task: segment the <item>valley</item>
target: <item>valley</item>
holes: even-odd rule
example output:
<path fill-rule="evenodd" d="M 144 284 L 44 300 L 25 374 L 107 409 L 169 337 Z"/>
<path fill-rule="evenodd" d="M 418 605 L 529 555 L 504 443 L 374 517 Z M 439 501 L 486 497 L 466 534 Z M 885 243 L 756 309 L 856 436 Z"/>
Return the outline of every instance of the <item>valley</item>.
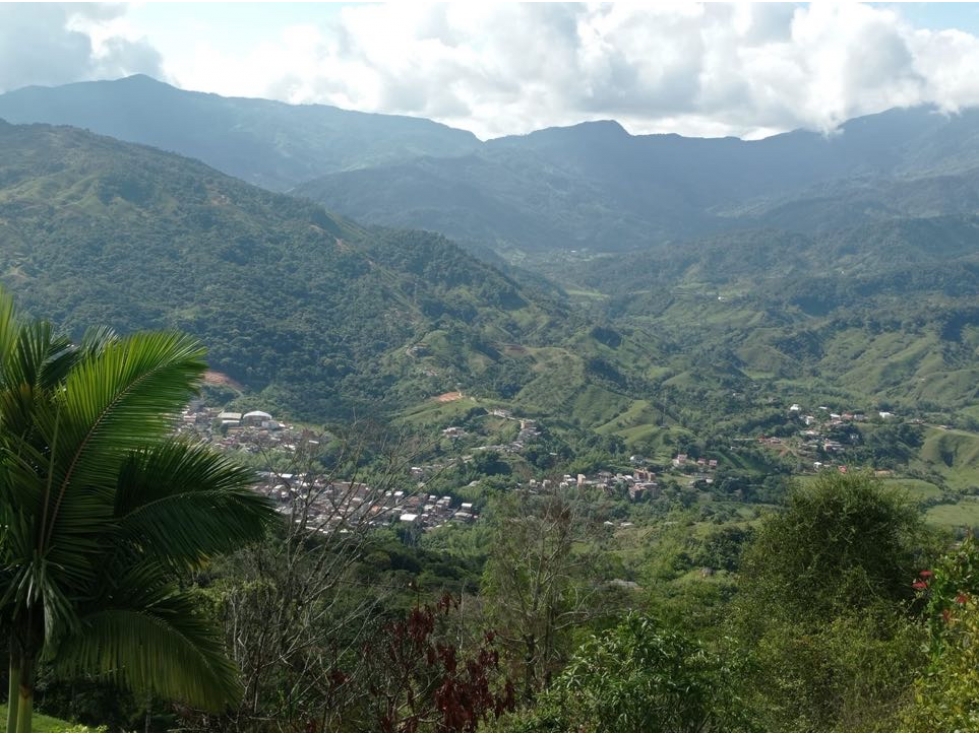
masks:
<path fill-rule="evenodd" d="M 606 720 L 567 702 L 590 662 L 656 643 L 677 676 L 710 690 L 693 719 L 669 719 L 674 728 L 859 730 L 921 723 L 908 691 L 926 686 L 919 633 L 956 603 L 930 590 L 962 582 L 952 548 L 970 550 L 979 515 L 979 112 L 902 108 L 849 121 L 831 136 L 800 130 L 757 140 L 631 134 L 611 120 L 487 140 L 427 120 L 187 92 L 143 76 L 0 93 L 0 282 L 28 317 L 49 319 L 76 341 L 94 324 L 124 335 L 147 330 L 182 331 L 206 346 L 208 371 L 175 426 L 179 441 L 213 448 L 256 476 L 255 490 L 281 523 L 260 542 L 215 557 L 180 581 L 222 622 L 246 694 L 217 714 L 122 698 L 98 702 L 87 721 L 131 729 L 134 712 L 160 708 L 166 728 L 410 729 L 431 679 L 458 686 L 456 653 L 481 674 L 482 725 L 511 730 L 584 730 Z M 38 694 L 45 711 L 82 720 L 52 685 Z M 445 724 L 431 708 L 428 729 L 470 728 Z M 107 690 L 87 679 L 93 701 Z M 812 697 L 794 709 L 796 689 Z"/>

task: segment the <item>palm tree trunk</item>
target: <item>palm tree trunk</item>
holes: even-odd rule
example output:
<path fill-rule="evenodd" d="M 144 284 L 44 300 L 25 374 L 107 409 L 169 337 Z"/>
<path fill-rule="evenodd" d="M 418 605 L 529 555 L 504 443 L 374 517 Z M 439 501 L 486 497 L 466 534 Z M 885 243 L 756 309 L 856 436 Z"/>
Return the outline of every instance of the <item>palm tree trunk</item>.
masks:
<path fill-rule="evenodd" d="M 21 677 L 20 659 L 13 640 L 11 640 L 9 671 L 8 706 L 6 729 L 7 732 L 13 732 L 17 731 L 17 723 L 19 696 L 19 692 Z"/>
<path fill-rule="evenodd" d="M 34 678 L 33 663 L 28 654 L 22 654 L 20 662 L 20 673 L 21 677 L 19 688 L 17 720 L 16 732 L 32 732 L 32 722 L 34 687 Z"/>

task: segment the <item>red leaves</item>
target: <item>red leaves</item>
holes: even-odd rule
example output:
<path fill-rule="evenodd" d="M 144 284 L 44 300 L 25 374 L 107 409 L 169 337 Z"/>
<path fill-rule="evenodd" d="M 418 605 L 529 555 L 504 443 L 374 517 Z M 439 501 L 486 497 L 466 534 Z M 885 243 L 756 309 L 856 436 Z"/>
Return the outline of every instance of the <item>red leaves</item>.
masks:
<path fill-rule="evenodd" d="M 384 731 L 417 731 L 422 723 L 439 731 L 475 731 L 481 722 L 515 708 L 514 688 L 508 679 L 503 679 L 499 671 L 499 654 L 493 646 L 495 635 L 491 632 L 484 633 L 484 643 L 467 658 L 454 644 L 439 639 L 444 623 L 459 605 L 458 600 L 445 594 L 437 603 L 414 607 L 403 621 L 392 622 L 384 627 L 383 634 L 365 645 L 363 652 L 376 671 L 369 688 L 373 698 L 386 701 L 386 710 L 379 718 L 379 728 Z"/>

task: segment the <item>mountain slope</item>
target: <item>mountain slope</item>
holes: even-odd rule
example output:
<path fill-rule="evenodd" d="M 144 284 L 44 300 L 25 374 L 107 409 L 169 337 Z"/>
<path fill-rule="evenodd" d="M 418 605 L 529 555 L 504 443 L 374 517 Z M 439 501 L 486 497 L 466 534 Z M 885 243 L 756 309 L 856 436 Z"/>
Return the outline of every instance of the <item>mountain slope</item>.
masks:
<path fill-rule="evenodd" d="M 198 159 L 226 173 L 273 190 L 284 190 L 299 182 L 330 172 L 392 162 L 427 154 L 454 155 L 472 151 L 480 143 L 472 134 L 423 119 L 360 113 L 322 105 L 291 105 L 260 99 L 231 98 L 180 90 L 140 74 L 115 81 L 84 82 L 51 88 L 29 87 L 0 95 L 0 117 L 12 123 L 43 123 L 72 125 L 127 141 L 150 145 Z"/>
<path fill-rule="evenodd" d="M 291 189 L 347 216 L 370 223 L 439 231 L 475 249 L 490 247 L 510 255 L 561 250 L 628 251 L 660 243 L 748 229 L 774 228 L 813 233 L 909 217 L 975 213 L 979 200 L 979 110 L 969 110 L 947 117 L 927 108 L 895 110 L 849 121 L 830 137 L 801 130 L 756 141 L 686 138 L 676 135 L 630 135 L 613 121 L 595 122 L 481 142 L 470 134 L 420 119 L 350 112 L 319 105 L 298 106 L 182 91 L 141 75 L 121 80 L 24 89 L 0 95 L 0 117 L 10 121 L 69 124 L 197 158 L 227 173 L 275 190 Z"/>
<path fill-rule="evenodd" d="M 979 289 L 979 217 L 944 216 L 886 221 L 812 236 L 775 230 L 748 231 L 630 253 L 552 263 L 548 272 L 569 287 L 605 296 L 590 301 L 598 317 L 658 334 L 678 355 L 667 362 L 687 384 L 718 385 L 718 379 L 703 375 L 704 365 L 724 365 L 778 395 L 836 395 L 852 403 L 897 406 L 906 412 L 931 411 L 943 423 L 950 414 L 965 422 L 975 421 L 979 387 L 979 314 L 974 298 Z"/>
<path fill-rule="evenodd" d="M 342 416 L 353 410 L 377 413 L 400 408 L 439 393 L 460 388 L 496 397 L 512 396 L 533 378 L 536 361 L 527 350 L 560 349 L 588 325 L 554 298 L 529 291 L 436 234 L 366 229 L 331 216 L 313 204 L 251 187 L 192 160 L 68 128 L 0 124 L 0 278 L 30 311 L 74 328 L 101 323 L 121 330 L 174 327 L 199 335 L 211 349 L 211 366 L 297 415 L 313 419 Z"/>
<path fill-rule="evenodd" d="M 336 172 L 298 186 L 296 192 L 362 220 L 442 231 L 464 242 L 527 252 L 578 249 L 607 252 L 637 249 L 671 240 L 768 226 L 810 232 L 911 216 L 970 213 L 976 211 L 976 181 L 979 177 L 979 111 L 970 110 L 949 119 L 924 108 L 894 111 L 851 121 L 830 137 L 799 131 L 758 141 L 727 139 L 691 139 L 673 135 L 631 136 L 614 122 L 589 123 L 489 141 L 464 161 L 427 158 L 350 172 Z"/>

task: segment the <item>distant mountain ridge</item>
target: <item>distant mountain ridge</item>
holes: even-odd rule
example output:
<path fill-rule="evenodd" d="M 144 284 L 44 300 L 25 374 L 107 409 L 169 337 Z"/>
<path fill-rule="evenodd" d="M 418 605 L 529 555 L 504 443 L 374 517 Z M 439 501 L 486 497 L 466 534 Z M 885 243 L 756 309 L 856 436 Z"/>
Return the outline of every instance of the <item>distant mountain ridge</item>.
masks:
<path fill-rule="evenodd" d="M 480 141 L 471 133 L 418 118 L 363 113 L 322 105 L 291 105 L 264 99 L 232 98 L 181 90 L 141 74 L 114 81 L 83 82 L 56 87 L 28 87 L 0 95 L 0 117 L 12 123 L 42 123 L 74 126 L 129 142 L 145 144 L 198 159 L 226 173 L 279 192 L 311 177 L 334 171 L 402 160 L 425 154 L 454 155 L 474 150 Z"/>
<path fill-rule="evenodd" d="M 966 214 L 975 211 L 975 195 L 944 198 L 932 191 L 966 189 L 974 192 L 979 174 L 979 111 L 968 111 L 950 119 L 923 108 L 885 113 L 848 122 L 832 137 L 799 131 L 757 141 L 685 138 L 674 135 L 631 136 L 615 123 L 589 123 L 489 141 L 476 153 L 461 159 L 425 159 L 328 175 L 299 186 L 295 191 L 362 220 L 439 230 L 463 242 L 529 251 L 580 249 L 611 251 L 641 249 L 667 242 L 739 230 L 774 226 L 801 231 L 828 230 L 907 216 Z M 533 226 L 524 234 L 514 233 L 508 222 L 526 220 Z M 479 217 L 490 208 L 498 211 L 492 224 Z M 462 191 L 481 204 L 477 208 L 452 191 Z"/>
<path fill-rule="evenodd" d="M 296 105 L 183 91 L 139 75 L 120 80 L 23 89 L 0 95 L 0 117 L 13 122 L 67 124 L 195 157 L 227 173 L 274 190 L 290 189 L 358 221 L 439 231 L 471 247 L 520 252 L 579 249 L 622 251 L 737 230 L 775 227 L 807 232 L 824 231 L 903 217 L 974 213 L 979 193 L 979 110 L 947 116 L 928 108 L 894 110 L 849 121 L 831 136 L 799 130 L 760 140 L 688 138 L 677 135 L 630 135 L 615 121 L 597 121 L 481 142 L 471 134 L 422 119 L 351 112 L 320 105 Z"/>

